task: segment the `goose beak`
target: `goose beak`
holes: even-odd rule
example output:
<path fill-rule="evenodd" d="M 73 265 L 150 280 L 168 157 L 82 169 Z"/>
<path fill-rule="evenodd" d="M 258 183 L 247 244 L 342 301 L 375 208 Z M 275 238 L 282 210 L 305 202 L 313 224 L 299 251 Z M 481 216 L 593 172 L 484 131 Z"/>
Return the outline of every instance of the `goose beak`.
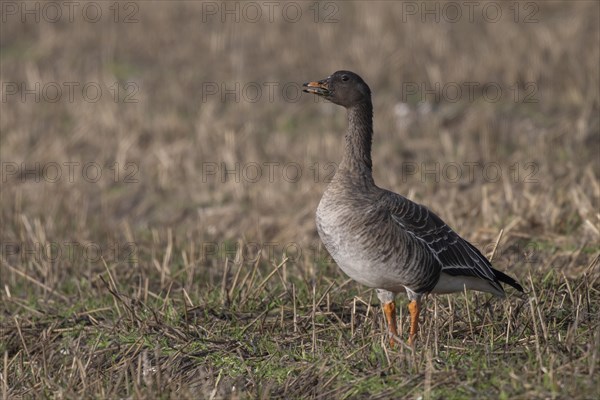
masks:
<path fill-rule="evenodd" d="M 304 87 L 303 92 L 317 94 L 315 95 L 327 97 L 330 96 L 332 92 L 328 89 L 329 84 L 328 79 L 324 79 L 317 82 L 313 81 L 312 82 L 304 83 L 303 86 Z"/>

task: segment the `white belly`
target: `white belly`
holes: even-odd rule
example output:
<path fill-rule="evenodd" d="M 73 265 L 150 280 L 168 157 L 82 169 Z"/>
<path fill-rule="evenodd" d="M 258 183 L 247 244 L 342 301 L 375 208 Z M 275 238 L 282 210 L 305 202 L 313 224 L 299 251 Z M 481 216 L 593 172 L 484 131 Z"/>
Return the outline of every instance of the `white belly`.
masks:
<path fill-rule="evenodd" d="M 328 211 L 326 219 L 320 212 L 321 208 L 320 203 L 317 213 L 317 226 L 319 234 L 326 248 L 341 270 L 352 279 L 363 285 L 368 287 L 384 289 L 396 292 L 404 290 L 404 287 L 397 282 L 397 274 L 395 274 L 393 266 L 386 264 L 381 264 L 375 260 L 366 258 L 365 255 L 369 254 L 364 238 L 348 236 L 347 230 L 339 228 L 344 224 L 345 220 L 344 215 L 337 215 Z"/>

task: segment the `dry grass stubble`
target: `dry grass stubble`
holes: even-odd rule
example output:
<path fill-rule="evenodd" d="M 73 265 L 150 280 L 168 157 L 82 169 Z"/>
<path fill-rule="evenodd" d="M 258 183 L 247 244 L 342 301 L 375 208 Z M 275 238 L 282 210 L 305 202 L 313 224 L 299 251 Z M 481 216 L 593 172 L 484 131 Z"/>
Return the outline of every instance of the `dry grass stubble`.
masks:
<path fill-rule="evenodd" d="M 223 23 L 216 17 L 203 22 L 201 2 L 139 3 L 138 23 L 31 23 L 13 17 L 1 26 L 1 79 L 3 83 L 100 82 L 105 88 L 117 82 L 122 91 L 116 102 L 110 94 L 93 103 L 77 97 L 75 101 L 39 102 L 14 96 L 1 103 L 2 223 L 0 367 L 3 398 L 65 397 L 206 398 L 252 397 L 321 398 L 594 398 L 598 396 L 600 332 L 599 235 L 599 47 L 598 3 L 581 1 L 575 4 L 539 3 L 538 23 L 516 23 L 510 18 L 489 22 L 423 23 L 416 17 L 403 22 L 394 3 L 337 3 L 339 22 L 315 24 L 309 17 L 293 25 L 279 18 L 273 23 Z M 416 352 L 409 348 L 389 349 L 378 305 L 372 291 L 348 281 L 320 246 L 313 223 L 314 211 L 339 155 L 345 122 L 343 110 L 302 96 L 294 102 L 276 90 L 273 102 L 265 95 L 253 103 L 239 91 L 239 99 L 206 94 L 206 84 L 295 83 L 321 78 L 340 67 L 358 71 L 373 88 L 375 107 L 374 165 L 377 183 L 428 205 L 488 255 L 497 243 L 494 266 L 517 277 L 529 293 L 500 302 L 472 293 L 428 298 Z M 498 83 L 507 95 L 492 103 L 479 91 L 451 102 L 442 89 L 469 82 Z M 77 169 L 72 182 L 64 163 L 100 165 L 103 177 L 94 183 Z M 64 175 L 56 181 L 24 170 L 23 166 L 59 164 Z M 122 101 L 126 82 L 136 84 L 135 104 Z M 533 84 L 535 102 L 525 102 L 526 83 Z M 263 168 L 258 180 L 246 174 L 255 164 Z M 441 96 L 424 95 L 437 82 Z M 450 174 L 457 165 L 463 174 L 459 180 Z M 409 96 L 407 84 L 417 84 L 417 93 Z M 292 163 L 302 175 L 286 175 Z M 273 180 L 264 163 L 274 166 Z"/>

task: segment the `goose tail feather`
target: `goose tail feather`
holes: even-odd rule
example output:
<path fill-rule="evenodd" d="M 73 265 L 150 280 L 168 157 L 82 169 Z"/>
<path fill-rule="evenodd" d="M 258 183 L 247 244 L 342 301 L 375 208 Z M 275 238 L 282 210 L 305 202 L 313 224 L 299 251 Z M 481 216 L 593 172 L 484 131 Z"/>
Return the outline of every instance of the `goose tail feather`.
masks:
<path fill-rule="evenodd" d="M 521 292 L 524 293 L 524 289 L 523 288 L 516 280 L 504 273 L 500 271 L 493 268 L 491 268 L 496 278 L 501 282 L 509 285 Z"/>

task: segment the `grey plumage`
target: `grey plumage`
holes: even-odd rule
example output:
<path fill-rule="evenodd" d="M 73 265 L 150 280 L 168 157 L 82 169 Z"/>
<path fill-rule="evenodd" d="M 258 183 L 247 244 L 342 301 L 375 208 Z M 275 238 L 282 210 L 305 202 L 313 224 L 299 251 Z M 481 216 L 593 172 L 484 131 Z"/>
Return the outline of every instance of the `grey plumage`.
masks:
<path fill-rule="evenodd" d="M 392 301 L 396 293 L 406 291 L 410 299 L 419 302 L 424 294 L 460 291 L 464 288 L 489 292 L 497 296 L 504 296 L 504 291 L 500 282 L 506 283 L 523 292 L 522 287 L 512 278 L 492 268 L 490 262 L 472 245 L 462 238 L 429 209 L 400 195 L 376 186 L 372 176 L 371 145 L 373 131 L 371 93 L 369 88 L 360 76 L 348 71 L 339 71 L 324 80 L 305 84 L 305 91 L 319 95 L 347 108 L 348 128 L 345 138 L 344 156 L 332 181 L 328 186 L 318 206 L 316 218 L 318 232 L 327 249 L 342 270 L 353 279 L 362 284 L 378 289 L 378 296 L 383 304 Z"/>

